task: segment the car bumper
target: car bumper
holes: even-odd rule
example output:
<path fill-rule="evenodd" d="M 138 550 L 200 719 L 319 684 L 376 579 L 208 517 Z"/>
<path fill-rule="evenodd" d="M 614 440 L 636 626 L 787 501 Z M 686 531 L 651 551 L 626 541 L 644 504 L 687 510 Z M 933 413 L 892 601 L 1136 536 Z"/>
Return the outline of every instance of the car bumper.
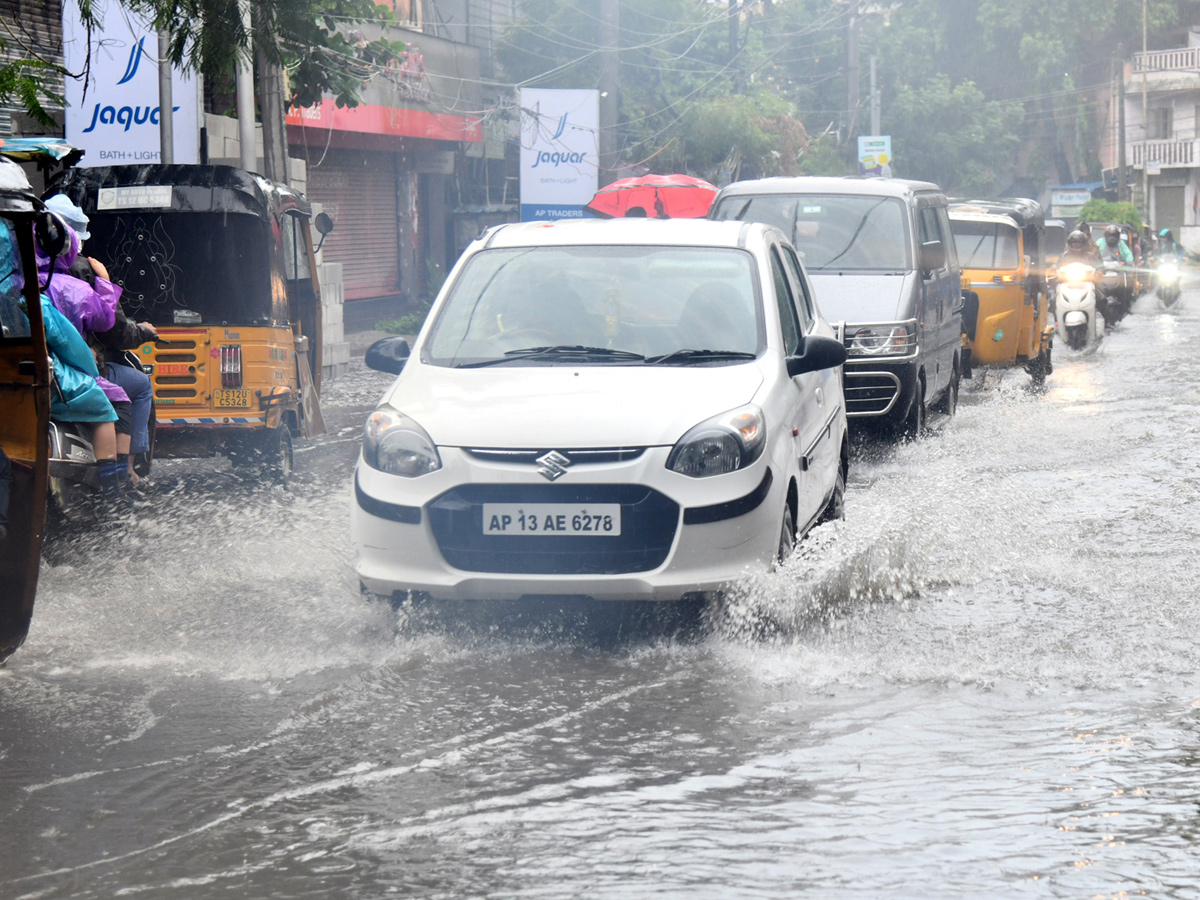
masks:
<path fill-rule="evenodd" d="M 511 600 L 535 596 L 585 596 L 600 600 L 676 600 L 689 593 L 717 591 L 744 573 L 766 570 L 776 554 L 787 481 L 765 456 L 743 471 L 697 480 L 666 470 L 667 448 L 648 448 L 636 459 L 623 462 L 573 466 L 565 477 L 551 484 L 529 465 L 480 460 L 464 450 L 442 448 L 443 469 L 412 480 L 375 471 L 360 460 L 351 489 L 351 528 L 358 578 L 368 591 L 384 596 L 407 591 L 443 600 Z M 621 503 L 622 537 L 610 538 L 579 535 L 497 536 L 483 534 L 482 503 Z"/>
<path fill-rule="evenodd" d="M 913 359 L 896 362 L 889 362 L 872 359 L 849 359 L 845 365 L 844 376 L 847 418 L 878 422 L 902 422 L 907 415 L 914 397 L 917 380 L 917 361 Z"/>

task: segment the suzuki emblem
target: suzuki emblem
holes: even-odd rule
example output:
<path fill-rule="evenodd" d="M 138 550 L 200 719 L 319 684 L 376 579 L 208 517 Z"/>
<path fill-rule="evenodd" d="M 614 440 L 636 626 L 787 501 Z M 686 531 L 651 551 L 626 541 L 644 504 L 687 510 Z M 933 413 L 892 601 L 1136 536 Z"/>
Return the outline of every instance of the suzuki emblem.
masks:
<path fill-rule="evenodd" d="M 556 451 L 551 451 L 536 459 L 538 472 L 550 481 L 555 481 L 566 473 L 567 469 L 572 463 L 567 457 Z"/>

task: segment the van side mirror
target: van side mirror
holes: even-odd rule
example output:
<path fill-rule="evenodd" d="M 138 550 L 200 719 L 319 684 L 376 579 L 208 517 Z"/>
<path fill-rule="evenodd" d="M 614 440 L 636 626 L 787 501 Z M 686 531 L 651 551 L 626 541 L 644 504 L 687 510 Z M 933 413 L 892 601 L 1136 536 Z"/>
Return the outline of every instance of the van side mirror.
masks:
<path fill-rule="evenodd" d="M 829 368 L 835 368 L 843 365 L 848 356 L 847 350 L 841 341 L 822 335 L 812 335 L 806 336 L 801 347 L 802 353 L 798 356 L 791 356 L 786 359 L 786 366 L 789 377 L 792 377 Z"/>
<path fill-rule="evenodd" d="M 399 374 L 403 369 L 410 355 L 410 348 L 406 340 L 400 337 L 388 337 L 375 342 L 367 349 L 364 360 L 368 368 L 391 374 Z"/>
<path fill-rule="evenodd" d="M 334 221 L 326 212 L 319 212 L 314 219 L 314 224 L 321 238 L 313 253 L 319 252 L 323 244 L 325 239 L 334 229 Z"/>
<path fill-rule="evenodd" d="M 940 241 L 931 241 L 922 244 L 920 250 L 920 267 L 922 272 L 926 273 L 938 270 L 944 267 L 946 263 L 946 254 L 944 244 Z"/>

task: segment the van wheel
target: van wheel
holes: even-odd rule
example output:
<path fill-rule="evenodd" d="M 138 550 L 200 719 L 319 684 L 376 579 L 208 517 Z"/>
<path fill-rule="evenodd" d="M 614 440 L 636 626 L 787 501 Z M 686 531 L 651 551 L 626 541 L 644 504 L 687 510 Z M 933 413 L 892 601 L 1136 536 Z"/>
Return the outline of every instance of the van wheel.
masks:
<path fill-rule="evenodd" d="M 952 418 L 956 413 L 959 395 L 961 376 L 957 360 L 953 367 L 950 383 L 935 408 L 939 412 Z"/>
<path fill-rule="evenodd" d="M 918 439 L 924 432 L 926 427 L 926 411 L 924 402 L 925 386 L 923 376 L 919 376 L 916 383 L 915 395 L 909 411 L 902 425 L 902 438 L 910 440 Z"/>

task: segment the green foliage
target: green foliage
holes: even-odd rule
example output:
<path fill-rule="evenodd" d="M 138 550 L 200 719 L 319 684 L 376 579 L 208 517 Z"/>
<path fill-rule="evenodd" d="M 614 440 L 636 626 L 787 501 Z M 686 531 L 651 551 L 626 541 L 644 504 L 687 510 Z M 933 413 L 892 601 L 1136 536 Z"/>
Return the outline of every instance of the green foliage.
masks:
<path fill-rule="evenodd" d="M 376 330 L 402 335 L 416 335 L 420 330 L 431 309 L 431 301 L 426 300 L 419 303 L 413 312 L 396 319 L 384 320 L 376 323 Z"/>
<path fill-rule="evenodd" d="M 367 0 L 257 0 L 252 5 L 252 34 L 248 34 L 242 23 L 238 0 L 125 0 L 125 5 L 151 18 L 157 28 L 168 28 L 171 34 L 170 57 L 175 64 L 210 75 L 226 74 L 254 48 L 288 70 L 289 104 L 304 107 L 319 102 L 324 94 L 332 94 L 339 106 L 357 106 L 362 85 L 403 51 L 404 44 L 388 40 L 380 27 L 395 21 L 390 9 Z M 368 27 L 378 35 L 371 38 L 354 28 Z"/>
<path fill-rule="evenodd" d="M 844 176 L 858 174 L 858 167 L 854 154 L 847 145 L 839 145 L 834 135 L 824 135 L 817 139 L 810 141 L 808 148 L 799 159 L 800 174 L 812 176 Z"/>
<path fill-rule="evenodd" d="M 1127 202 L 1113 202 L 1093 198 L 1082 207 L 1078 215 L 1078 221 L 1121 223 L 1125 224 L 1136 230 L 1140 230 L 1142 223 L 1140 215 L 1134 204 Z"/>

